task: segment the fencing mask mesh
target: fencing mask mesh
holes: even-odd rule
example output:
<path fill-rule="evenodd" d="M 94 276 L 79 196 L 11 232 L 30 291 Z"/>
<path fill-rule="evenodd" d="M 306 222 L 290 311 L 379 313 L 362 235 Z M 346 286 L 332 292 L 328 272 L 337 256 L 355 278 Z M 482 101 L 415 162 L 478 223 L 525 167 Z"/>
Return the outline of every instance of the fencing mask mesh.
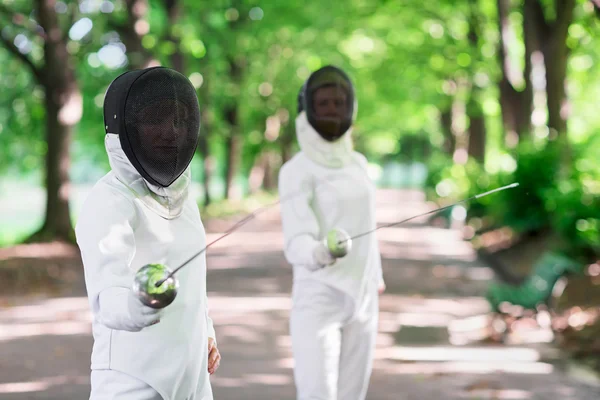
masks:
<path fill-rule="evenodd" d="M 146 180 L 155 185 L 168 187 L 185 171 L 194 156 L 199 137 L 200 123 L 199 105 L 194 87 L 187 78 L 176 71 L 161 66 L 142 70 L 131 71 L 121 75 L 111 83 L 105 98 L 104 116 L 107 133 L 118 133 L 124 152 L 134 167 Z"/>
<path fill-rule="evenodd" d="M 353 86 L 347 74 L 337 67 L 331 66 L 326 66 L 312 73 L 301 89 L 298 98 L 298 112 L 306 111 L 308 121 L 322 138 L 329 141 L 335 141 L 345 134 L 352 124 L 354 119 L 356 106 Z"/>

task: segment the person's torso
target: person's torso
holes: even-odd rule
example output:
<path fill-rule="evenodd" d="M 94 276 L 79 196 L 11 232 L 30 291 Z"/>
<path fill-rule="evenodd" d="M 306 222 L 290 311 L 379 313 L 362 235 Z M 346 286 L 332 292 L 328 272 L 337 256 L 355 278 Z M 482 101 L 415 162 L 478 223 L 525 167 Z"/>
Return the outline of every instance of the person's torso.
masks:
<path fill-rule="evenodd" d="M 318 220 L 320 229 L 319 239 L 324 238 L 331 229 L 338 228 L 342 229 L 352 236 L 366 232 L 376 227 L 375 210 L 375 187 L 365 168 L 355 156 L 352 161 L 341 168 L 326 168 L 305 158 L 302 167 L 306 168 L 306 176 L 311 182 L 309 186 L 312 191 L 312 199 L 311 206 Z M 323 268 L 313 272 L 306 272 L 306 268 L 295 268 L 295 272 L 303 278 L 307 277 L 324 281 L 356 297 L 361 289 L 365 279 L 373 279 L 374 257 L 373 245 L 374 235 L 369 235 L 352 240 L 352 248 L 348 255 L 338 259 L 334 265 Z"/>
<path fill-rule="evenodd" d="M 137 332 L 112 330 L 102 325 L 94 325 L 95 343 L 92 358 L 92 369 L 96 365 L 108 365 L 110 369 L 121 371 L 145 381 L 161 394 L 173 400 L 186 397 L 195 391 L 200 379 L 204 379 L 207 367 L 206 278 L 206 266 L 205 255 L 201 254 L 178 272 L 175 276 L 179 282 L 178 292 L 174 302 L 164 309 L 159 323 Z M 196 204 L 191 197 L 187 200 L 182 213 L 179 217 L 169 220 L 159 216 L 131 195 L 131 200 L 135 206 L 137 215 L 136 222 L 133 227 L 136 251 L 130 267 L 134 272 L 146 264 L 155 263 L 165 264 L 173 270 L 206 246 L 206 237 Z M 122 184 L 113 178 L 111 184 L 118 185 Z"/>

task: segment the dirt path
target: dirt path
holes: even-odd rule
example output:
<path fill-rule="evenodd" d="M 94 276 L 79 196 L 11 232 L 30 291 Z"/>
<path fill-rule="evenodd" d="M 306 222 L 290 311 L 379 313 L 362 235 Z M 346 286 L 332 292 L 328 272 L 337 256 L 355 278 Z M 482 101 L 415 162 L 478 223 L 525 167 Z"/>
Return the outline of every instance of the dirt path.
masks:
<path fill-rule="evenodd" d="M 556 352 L 549 345 L 505 346 L 470 342 L 488 307 L 482 296 L 493 273 L 478 263 L 471 248 L 454 231 L 429 227 L 417 222 L 413 224 L 378 231 L 388 289 L 381 299 L 380 332 L 368 400 L 397 399 L 431 400 L 448 399 L 573 399 L 590 400 L 600 398 L 600 388 L 583 384 L 564 375 L 554 363 Z M 209 250 L 208 273 L 209 304 L 216 328 L 223 361 L 221 368 L 212 378 L 215 398 L 223 400 L 252 399 L 295 399 L 288 322 L 292 274 L 282 255 L 278 209 L 272 209 Z M 89 394 L 89 355 L 91 344 L 87 299 L 82 294 L 81 281 L 74 278 L 74 288 L 65 297 L 29 299 L 26 304 L 6 306 L 0 309 L 0 398 L 4 400 L 78 400 L 87 399 Z M 380 191 L 378 218 L 381 223 L 403 219 L 427 209 L 420 193 L 407 191 Z M 209 232 L 221 227 L 209 224 Z"/>

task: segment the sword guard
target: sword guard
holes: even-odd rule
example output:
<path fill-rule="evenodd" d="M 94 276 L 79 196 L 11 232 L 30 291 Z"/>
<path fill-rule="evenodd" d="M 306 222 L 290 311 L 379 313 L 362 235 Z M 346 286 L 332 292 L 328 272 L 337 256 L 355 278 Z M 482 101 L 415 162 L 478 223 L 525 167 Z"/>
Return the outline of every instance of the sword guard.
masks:
<path fill-rule="evenodd" d="M 147 306 L 156 309 L 161 309 L 166 307 L 174 301 L 178 293 L 179 283 L 175 276 L 168 277 L 171 272 L 170 268 L 163 264 L 147 264 L 138 270 L 135 276 L 133 284 L 133 291 L 142 303 Z M 157 287 L 156 284 L 161 281 L 165 281 Z"/>
<path fill-rule="evenodd" d="M 342 258 L 348 254 L 351 250 L 352 246 L 352 240 L 347 232 L 339 228 L 334 228 L 328 232 L 325 240 L 325 244 L 328 250 L 333 257 L 338 258 Z"/>

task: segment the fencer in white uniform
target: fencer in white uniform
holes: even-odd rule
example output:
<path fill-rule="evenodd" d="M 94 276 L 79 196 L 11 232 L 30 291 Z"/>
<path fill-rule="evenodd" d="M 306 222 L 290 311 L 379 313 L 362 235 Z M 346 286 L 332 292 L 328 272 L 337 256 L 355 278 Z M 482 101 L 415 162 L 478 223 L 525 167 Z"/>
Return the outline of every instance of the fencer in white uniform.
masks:
<path fill-rule="evenodd" d="M 111 171 L 96 183 L 85 201 L 76 225 L 76 236 L 84 266 L 86 286 L 93 318 L 92 326 L 94 341 L 91 358 L 91 400 L 213 400 L 209 377 L 219 366 L 220 360 L 212 321 L 208 314 L 206 290 L 206 263 L 204 255 L 199 256 L 177 274 L 179 289 L 175 300 L 165 308 L 158 310 L 144 305 L 133 293 L 132 286 L 136 271 L 146 264 L 159 263 L 175 268 L 206 245 L 205 231 L 195 201 L 188 193 L 191 176 L 189 166 L 197 144 L 200 126 L 199 109 L 195 89 L 183 75 L 167 68 L 158 67 L 126 72 L 113 81 L 107 91 L 104 104 L 105 140 Z"/>
<path fill-rule="evenodd" d="M 279 181 L 285 257 L 293 267 L 293 285 L 290 327 L 294 360 L 294 375 L 298 400 L 358 400 L 365 399 L 369 384 L 378 325 L 378 295 L 385 289 L 376 234 L 367 235 L 353 241 L 350 252 L 343 258 L 334 258 L 322 239 L 331 229 L 342 229 L 351 236 L 376 228 L 375 209 L 375 187 L 368 175 L 366 157 L 353 150 L 351 132 L 356 110 L 354 91 L 350 80 L 344 72 L 335 67 L 327 66 L 313 73 L 300 90 L 296 132 L 301 151 L 281 167 Z"/>

